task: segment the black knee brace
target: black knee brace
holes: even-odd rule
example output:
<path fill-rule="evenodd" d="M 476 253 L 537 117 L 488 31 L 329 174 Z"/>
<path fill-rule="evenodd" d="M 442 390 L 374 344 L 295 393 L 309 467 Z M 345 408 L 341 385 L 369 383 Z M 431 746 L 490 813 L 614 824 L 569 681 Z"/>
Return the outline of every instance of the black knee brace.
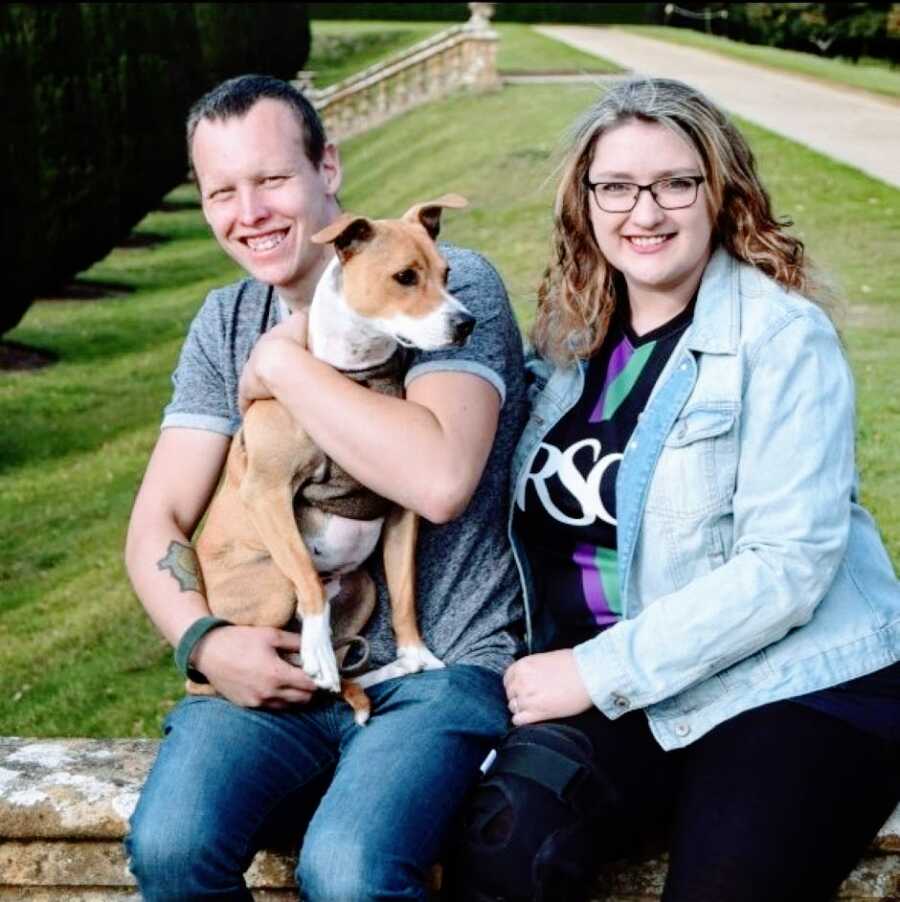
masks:
<path fill-rule="evenodd" d="M 507 735 L 496 759 L 478 789 L 467 815 L 454 880 L 454 897 L 461 902 L 527 902 L 573 902 L 581 896 L 592 873 L 589 831 L 585 828 L 601 787 L 594 769 L 591 743 L 580 731 L 566 725 L 550 723 L 518 728 Z"/>

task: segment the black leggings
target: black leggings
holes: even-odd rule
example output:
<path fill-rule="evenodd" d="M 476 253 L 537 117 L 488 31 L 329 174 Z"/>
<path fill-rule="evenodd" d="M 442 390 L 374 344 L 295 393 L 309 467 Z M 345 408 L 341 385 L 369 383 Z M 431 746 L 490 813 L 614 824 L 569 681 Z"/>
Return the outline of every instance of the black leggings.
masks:
<path fill-rule="evenodd" d="M 599 864 L 640 851 L 648 833 L 668 833 L 670 858 L 663 902 L 825 902 L 855 865 L 900 799 L 900 750 L 838 719 L 794 702 L 780 702 L 749 711 L 724 723 L 685 749 L 665 753 L 653 739 L 643 712 L 631 712 L 613 722 L 595 709 L 576 717 L 512 730 L 499 751 L 498 763 L 478 789 L 469 809 L 451 883 L 458 902 L 481 900 L 572 902 L 586 897 L 590 881 Z M 528 778 L 529 756 L 544 783 Z M 565 759 L 580 761 L 586 766 L 567 772 Z"/>

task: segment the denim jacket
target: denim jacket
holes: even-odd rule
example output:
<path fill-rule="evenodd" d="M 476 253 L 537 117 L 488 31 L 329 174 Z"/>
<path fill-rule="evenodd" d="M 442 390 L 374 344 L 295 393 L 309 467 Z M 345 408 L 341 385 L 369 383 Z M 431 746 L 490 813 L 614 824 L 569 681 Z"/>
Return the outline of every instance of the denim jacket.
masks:
<path fill-rule="evenodd" d="M 632 709 L 644 708 L 653 732 L 664 749 L 685 746 L 730 717 L 755 706 L 832 686 L 887 666 L 900 658 L 900 587 L 871 516 L 858 504 L 854 457 L 854 388 L 838 337 L 826 316 L 815 306 L 720 249 L 713 254 L 702 279 L 692 323 L 673 352 L 625 449 L 616 480 L 618 568 L 623 620 L 574 649 L 577 665 L 595 706 L 613 719 Z M 582 394 L 585 365 L 554 369 L 539 358 L 529 363 L 534 381 L 531 415 L 513 458 L 513 505 L 523 496 L 532 461 L 545 435 Z M 510 535 L 525 589 L 527 639 L 533 652 L 547 647 L 553 636 L 552 620 L 532 596 L 526 556 L 513 535 L 510 515 Z"/>

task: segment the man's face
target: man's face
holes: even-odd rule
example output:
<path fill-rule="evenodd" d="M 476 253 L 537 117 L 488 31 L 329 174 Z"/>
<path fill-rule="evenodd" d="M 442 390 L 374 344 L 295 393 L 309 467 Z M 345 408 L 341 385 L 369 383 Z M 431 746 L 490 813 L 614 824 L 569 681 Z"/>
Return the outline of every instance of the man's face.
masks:
<path fill-rule="evenodd" d="M 336 195 L 342 177 L 336 151 L 329 145 L 318 168 L 306 157 L 301 126 L 289 106 L 275 99 L 261 99 L 243 116 L 219 121 L 201 120 L 195 131 L 192 144 L 193 165 L 198 178 L 204 215 L 220 245 L 237 263 L 258 280 L 273 285 L 288 303 L 301 304 L 307 302 L 332 249 L 310 243 L 310 237 L 331 222 L 337 213 Z"/>

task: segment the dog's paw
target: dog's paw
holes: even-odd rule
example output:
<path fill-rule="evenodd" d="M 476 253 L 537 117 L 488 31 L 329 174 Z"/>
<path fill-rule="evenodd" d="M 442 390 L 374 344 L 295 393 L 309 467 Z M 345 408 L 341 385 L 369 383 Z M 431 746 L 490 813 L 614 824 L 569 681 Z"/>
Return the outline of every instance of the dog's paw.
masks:
<path fill-rule="evenodd" d="M 363 726 L 366 724 L 370 717 L 371 712 L 368 708 L 364 710 L 354 710 L 354 720 L 358 725 Z"/>
<path fill-rule="evenodd" d="M 429 651 L 424 644 L 398 647 L 398 657 L 393 661 L 376 669 L 354 678 L 353 682 L 365 689 L 390 679 L 394 679 L 427 670 L 443 669 L 445 665 Z"/>
<path fill-rule="evenodd" d="M 330 623 L 330 612 L 327 605 L 323 615 L 312 615 L 303 619 L 301 642 L 301 651 L 302 667 L 319 688 L 334 692 L 340 691 L 340 679 L 338 666 L 332 645 Z"/>
<path fill-rule="evenodd" d="M 398 647 L 398 657 L 396 662 L 405 674 L 417 673 L 426 670 L 441 669 L 445 667 L 444 663 L 434 656 L 424 644 L 404 646 Z"/>
<path fill-rule="evenodd" d="M 381 667 L 367 672 L 358 677 L 353 678 L 352 681 L 364 689 L 378 684 L 391 679 L 406 676 L 409 672 L 400 666 L 399 662 L 396 660 Z"/>

